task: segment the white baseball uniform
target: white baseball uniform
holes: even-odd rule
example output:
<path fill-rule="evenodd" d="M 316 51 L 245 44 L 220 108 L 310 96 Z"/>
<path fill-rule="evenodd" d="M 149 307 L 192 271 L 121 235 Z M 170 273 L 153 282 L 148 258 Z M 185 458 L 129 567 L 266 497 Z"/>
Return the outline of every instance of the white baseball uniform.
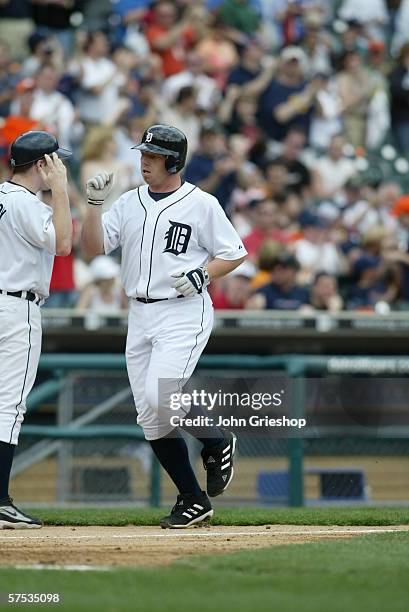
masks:
<path fill-rule="evenodd" d="M 52 221 L 52 208 L 40 201 L 35 194 L 11 181 L 0 184 L 0 243 L 1 247 L 0 268 L 0 367 L 2 386 L 0 397 L 0 441 L 17 445 L 21 425 L 24 418 L 27 396 L 34 384 L 41 350 L 41 320 L 40 305 L 48 295 L 56 244 L 55 230 Z M 17 296 L 7 294 L 16 292 Z"/>
<path fill-rule="evenodd" d="M 140 424 L 147 440 L 159 439 L 171 432 L 169 405 L 158 392 L 160 381 L 169 380 L 179 388 L 189 379 L 209 338 L 213 322 L 213 310 L 211 300 L 206 290 L 192 297 L 180 297 L 172 285 L 175 281 L 173 275 L 203 266 L 212 258 L 236 260 L 247 254 L 240 238 L 215 197 L 185 181 L 180 188 L 158 202 L 152 198 L 146 185 L 125 193 L 102 217 L 105 250 L 107 254 L 120 246 L 122 250 L 121 278 L 126 294 L 131 298 L 126 352 L 127 368 Z M 139 302 L 135 298 L 155 299 L 160 301 L 148 304 Z"/>

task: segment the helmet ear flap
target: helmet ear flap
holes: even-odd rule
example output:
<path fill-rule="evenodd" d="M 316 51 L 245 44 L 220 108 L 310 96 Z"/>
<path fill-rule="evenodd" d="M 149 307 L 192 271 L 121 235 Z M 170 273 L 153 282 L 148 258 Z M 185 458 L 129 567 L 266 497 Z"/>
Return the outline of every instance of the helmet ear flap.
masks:
<path fill-rule="evenodd" d="M 169 156 L 166 157 L 165 163 L 165 167 L 168 173 L 170 174 L 174 174 L 177 172 L 176 161 L 173 157 L 169 155 Z"/>

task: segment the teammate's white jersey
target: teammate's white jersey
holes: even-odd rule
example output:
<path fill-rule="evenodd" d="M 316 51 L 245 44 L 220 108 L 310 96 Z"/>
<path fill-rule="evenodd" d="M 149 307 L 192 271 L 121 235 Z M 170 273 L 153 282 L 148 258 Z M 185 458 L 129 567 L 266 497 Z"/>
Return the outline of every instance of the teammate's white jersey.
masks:
<path fill-rule="evenodd" d="M 121 271 L 122 283 L 128 297 L 139 297 L 155 299 L 178 297 L 178 292 L 171 287 L 175 280 L 172 275 L 204 266 L 211 257 L 229 260 L 239 259 L 247 254 L 240 237 L 226 216 L 217 199 L 188 182 L 184 182 L 180 188 L 167 197 L 157 201 L 150 197 L 147 184 L 126 193 L 114 203 L 110 210 L 102 215 L 105 254 L 122 246 L 122 260 Z"/>
<path fill-rule="evenodd" d="M 37 196 L 22 186 L 10 182 L 0 183 L 0 289 L 4 291 L 32 291 L 44 298 L 49 296 L 49 288 L 56 246 L 55 228 L 52 222 L 52 208 L 39 200 Z"/>

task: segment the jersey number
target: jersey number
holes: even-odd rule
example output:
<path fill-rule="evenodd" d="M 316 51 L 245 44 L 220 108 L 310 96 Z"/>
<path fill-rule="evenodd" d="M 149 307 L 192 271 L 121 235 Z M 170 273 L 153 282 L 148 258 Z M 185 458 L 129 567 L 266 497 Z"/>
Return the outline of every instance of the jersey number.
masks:
<path fill-rule="evenodd" d="M 5 214 L 7 212 L 3 204 L 0 203 L 0 221 Z"/>

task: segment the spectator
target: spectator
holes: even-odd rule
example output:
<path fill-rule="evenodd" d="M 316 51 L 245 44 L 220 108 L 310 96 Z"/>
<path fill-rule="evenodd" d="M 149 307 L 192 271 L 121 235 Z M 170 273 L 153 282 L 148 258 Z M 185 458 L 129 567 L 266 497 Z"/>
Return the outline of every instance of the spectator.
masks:
<path fill-rule="evenodd" d="M 200 142 L 198 151 L 194 153 L 186 167 L 184 177 L 186 180 L 215 195 L 225 211 L 229 211 L 230 199 L 236 186 L 236 173 L 241 165 L 229 152 L 227 147 L 226 138 L 220 128 L 215 122 L 210 121 L 204 123 L 200 135 Z"/>
<path fill-rule="evenodd" d="M 315 275 L 313 280 L 310 292 L 310 305 L 314 310 L 327 311 L 330 313 L 336 313 L 343 309 L 343 301 L 338 292 L 337 279 L 335 275 L 328 274 L 327 272 L 320 272 Z"/>
<path fill-rule="evenodd" d="M 397 9 L 395 18 L 394 22 L 395 30 L 391 44 L 391 51 L 393 55 L 398 54 L 399 50 L 404 44 L 408 42 L 409 38 L 409 0 L 400 0 L 399 5 Z"/>
<path fill-rule="evenodd" d="M 397 298 L 398 289 L 394 283 L 388 282 L 385 276 L 385 271 L 380 258 L 368 255 L 364 255 L 356 260 L 353 269 L 355 280 L 349 289 L 347 301 L 347 308 L 350 310 L 373 310 L 378 302 L 384 302 L 391 303 Z"/>
<path fill-rule="evenodd" d="M 252 289 L 255 290 L 272 282 L 272 272 L 276 262 L 282 252 L 282 243 L 273 240 L 267 239 L 260 246 L 257 264 L 258 266 L 258 271 L 252 279 L 251 284 Z"/>
<path fill-rule="evenodd" d="M 367 190 L 367 197 L 350 202 L 343 214 L 343 222 L 345 227 L 350 231 L 357 231 L 361 234 L 375 225 L 382 224 L 392 232 L 396 229 L 396 224 L 390 214 L 390 210 L 393 203 L 400 195 L 400 188 L 394 183 L 384 183 L 379 186 L 378 190 Z M 346 184 L 348 187 L 354 183 L 352 181 Z M 349 192 L 353 195 L 353 190 Z M 361 189 L 357 194 L 363 191 Z"/>
<path fill-rule="evenodd" d="M 244 309 L 246 303 L 252 292 L 251 285 L 251 281 L 256 272 L 255 268 L 250 262 L 245 261 L 232 272 L 222 279 L 220 290 L 212 295 L 212 301 L 215 309 Z"/>
<path fill-rule="evenodd" d="M 133 187 L 132 179 L 133 173 L 133 169 L 126 163 L 117 158 L 117 145 L 114 136 L 113 128 L 100 126 L 90 129 L 84 141 L 82 156 L 81 175 L 81 183 L 84 187 L 87 180 L 102 170 L 106 171 L 114 174 L 114 180 L 113 187 L 109 195 L 105 200 L 103 205 L 104 211 L 109 209 L 114 202 L 125 192 Z"/>
<path fill-rule="evenodd" d="M 10 108 L 10 104 L 13 98 L 14 89 L 19 79 L 16 70 L 13 71 L 9 56 L 9 49 L 7 43 L 4 41 L 0 40 L 0 117 L 5 117 L 9 114 Z"/>
<path fill-rule="evenodd" d="M 80 86 L 80 94 L 78 104 L 81 119 L 88 124 L 101 124 L 108 125 L 117 119 L 120 99 L 120 88 L 126 83 L 123 74 L 118 73 L 115 63 L 107 57 L 109 53 L 108 39 L 102 31 L 87 34 L 83 48 L 71 64 L 71 72 L 78 78 Z"/>
<path fill-rule="evenodd" d="M 302 229 L 302 237 L 294 243 L 294 250 L 295 256 L 301 268 L 300 278 L 306 283 L 310 282 L 315 274 L 321 271 L 334 275 L 339 274 L 342 268 L 342 261 L 336 245 L 330 238 L 328 231 L 328 224 L 320 217 L 309 211 L 304 211 L 300 217 L 300 222 Z"/>
<path fill-rule="evenodd" d="M 366 147 L 367 120 L 369 107 L 370 102 L 374 95 L 378 84 L 376 79 L 373 74 L 367 68 L 363 66 L 361 58 L 357 51 L 353 50 L 345 52 L 342 63 L 344 69 L 337 75 L 337 84 L 342 104 L 344 128 L 346 139 L 350 143 L 355 147 Z"/>
<path fill-rule="evenodd" d="M 272 282 L 258 289 L 254 295 L 247 301 L 246 308 L 260 310 L 266 309 L 289 310 L 297 310 L 309 303 L 309 293 L 306 287 L 298 285 L 296 281 L 297 273 L 299 269 L 299 264 L 293 256 L 284 253 L 276 260 L 272 273 Z"/>
<path fill-rule="evenodd" d="M 314 162 L 313 179 L 313 191 L 315 196 L 319 199 L 329 199 L 342 197 L 343 189 L 346 183 L 357 172 L 351 159 L 344 155 L 345 138 L 339 134 L 332 137 L 328 149 L 324 155 Z"/>
<path fill-rule="evenodd" d="M 383 41 L 374 39 L 369 42 L 368 47 L 367 64 L 375 76 L 375 77 L 379 79 L 381 86 L 386 89 L 386 78 L 391 70 L 391 64 L 387 56 L 387 49 L 386 45 Z"/>
<path fill-rule="evenodd" d="M 168 0 L 159 0 L 153 11 L 153 23 L 146 29 L 146 36 L 152 51 L 160 57 L 162 62 L 162 73 L 165 78 L 185 70 L 186 66 L 185 60 L 186 54 L 200 39 L 203 33 L 204 21 L 205 16 L 201 8 L 193 5 L 185 11 L 181 19 L 178 19 L 177 6 Z"/>
<path fill-rule="evenodd" d="M 359 20 L 365 27 L 366 33 L 372 38 L 378 38 L 382 37 L 388 20 L 388 13 L 385 0 L 359 0 L 359 3 L 355 0 L 343 0 L 339 13 L 340 17 L 345 20 Z"/>
<path fill-rule="evenodd" d="M 115 16 L 120 21 L 116 31 L 116 39 L 120 44 L 124 44 L 127 48 L 131 49 L 134 54 L 145 57 L 149 52 L 149 45 L 143 33 L 143 22 L 150 5 L 150 0 L 118 0 L 112 4 L 112 9 Z"/>
<path fill-rule="evenodd" d="M 255 263 L 259 255 L 260 248 L 265 240 L 273 240 L 285 244 L 288 240 L 288 235 L 283 231 L 278 228 L 277 218 L 278 214 L 278 207 L 277 203 L 270 199 L 264 199 L 255 202 L 253 208 L 253 230 L 243 239 L 243 243 L 248 253 L 249 259 Z"/>
<path fill-rule="evenodd" d="M 323 29 L 324 22 L 324 18 L 321 12 L 317 11 L 308 11 L 303 18 L 303 24 L 305 29 L 304 34 L 300 42 L 300 46 L 306 54 L 308 63 L 308 72 L 311 77 L 318 73 L 327 74 L 331 71 L 331 65 L 330 54 L 331 42 L 329 37 Z"/>
<path fill-rule="evenodd" d="M 318 91 L 322 83 L 314 80 L 309 83 L 305 81 L 306 57 L 304 51 L 298 47 L 291 46 L 284 49 L 281 53 L 276 75 L 269 83 L 259 99 L 258 114 L 259 125 L 267 136 L 281 142 L 291 127 L 299 126 L 308 134 L 314 105 Z"/>
<path fill-rule="evenodd" d="M 33 104 L 31 110 L 31 117 L 41 123 L 49 125 L 51 129 L 55 134 L 58 139 L 61 146 L 69 147 L 75 118 L 75 110 L 72 104 L 68 98 L 57 90 L 59 78 L 55 68 L 51 65 L 46 64 L 41 67 L 36 77 L 36 88 L 34 92 Z"/>
<path fill-rule="evenodd" d="M 218 118 L 230 134 L 240 134 L 246 142 L 246 149 L 245 153 L 247 154 L 249 150 L 257 141 L 260 137 L 260 131 L 257 125 L 255 116 L 257 107 L 257 98 L 250 94 L 244 93 L 240 95 L 240 89 L 231 86 L 227 91 L 224 101 L 219 107 Z"/>
<path fill-rule="evenodd" d="M 31 54 L 24 60 L 21 69 L 21 74 L 25 77 L 35 77 L 44 64 L 52 65 L 57 71 L 62 72 L 65 66 L 62 47 L 58 43 L 57 39 L 53 38 L 41 31 L 35 30 L 28 38 L 27 43 Z"/>
<path fill-rule="evenodd" d="M 175 102 L 182 87 L 192 86 L 197 91 L 197 104 L 200 109 L 205 111 L 212 112 L 220 100 L 220 92 L 214 79 L 210 77 L 205 73 L 204 66 L 204 60 L 196 51 L 192 50 L 187 53 L 186 60 L 186 69 L 165 79 L 162 86 L 161 92 L 164 102 L 171 104 Z"/>
<path fill-rule="evenodd" d="M 40 29 L 48 35 L 55 35 L 58 39 L 64 51 L 65 57 L 69 57 L 72 52 L 74 44 L 74 31 L 71 25 L 71 16 L 80 8 L 81 0 L 72 0 L 61 2 L 61 0 L 31 0 L 32 10 L 32 17 L 36 25 L 37 29 Z"/>
<path fill-rule="evenodd" d="M 251 37 L 246 44 L 239 46 L 239 52 L 240 54 L 238 63 L 230 70 L 227 80 L 227 86 L 234 85 L 241 87 L 248 85 L 261 77 L 264 71 L 269 76 L 265 86 L 272 77 L 272 73 L 275 68 L 274 62 L 267 62 L 267 67 L 264 66 L 265 58 L 265 51 L 264 46 L 260 38 L 256 37 Z"/>
<path fill-rule="evenodd" d="M 337 85 L 337 79 L 327 74 L 317 74 L 316 79 L 321 79 L 321 86 L 316 95 L 317 104 L 314 115 L 312 119 L 309 140 L 311 146 L 315 149 L 319 151 L 325 150 L 329 145 L 332 137 L 339 134 L 342 130 L 342 104 Z"/>
<path fill-rule="evenodd" d="M 160 123 L 163 123 L 174 126 L 181 130 L 186 136 L 189 144 L 188 155 L 188 160 L 198 147 L 200 132 L 200 121 L 197 115 L 197 94 L 195 90 L 192 86 L 187 86 L 180 89 L 175 103 L 168 107 L 164 107 L 160 113 Z"/>
<path fill-rule="evenodd" d="M 23 133 L 30 130 L 41 129 L 47 129 L 47 126 L 32 118 L 31 111 L 34 97 L 35 81 L 29 77 L 21 80 L 16 86 L 14 100 L 11 111 L 12 113 L 5 118 L 3 123 L 0 128 L 0 146 L 3 150 L 3 155 L 8 156 L 9 147 L 16 138 Z"/>
<path fill-rule="evenodd" d="M 93 282 L 83 290 L 78 301 L 77 306 L 77 310 L 88 310 L 102 315 L 111 314 L 115 314 L 119 310 L 127 308 L 127 299 L 119 284 L 120 266 L 110 257 L 103 255 L 94 258 L 89 265 Z"/>
<path fill-rule="evenodd" d="M 392 128 L 396 142 L 402 154 L 409 156 L 409 41 L 401 47 L 399 54 L 399 64 L 392 72 L 389 79 L 390 87 Z"/>
<path fill-rule="evenodd" d="M 223 0 L 219 8 L 218 13 L 223 24 L 242 34 L 251 35 L 256 33 L 260 25 L 260 15 L 255 9 L 250 0 Z"/>
<path fill-rule="evenodd" d="M 395 266 L 399 274 L 399 293 L 400 305 L 403 309 L 407 310 L 409 306 L 409 195 L 402 195 L 395 203 L 391 211 L 392 216 L 398 220 L 399 226 L 397 241 L 391 248 L 383 251 L 383 255 L 386 261 Z"/>
<path fill-rule="evenodd" d="M 277 196 L 281 196 L 287 189 L 289 186 L 289 179 L 287 167 L 283 161 L 279 159 L 268 161 L 265 166 L 264 171 L 266 182 L 266 189 L 269 196 L 273 198 Z"/>
<path fill-rule="evenodd" d="M 196 47 L 197 53 L 203 58 L 205 71 L 210 77 L 214 78 L 220 89 L 224 88 L 229 74 L 231 70 L 238 62 L 238 55 L 235 44 L 228 37 L 225 26 L 218 17 L 215 17 L 211 27 L 203 37 Z"/>
<path fill-rule="evenodd" d="M 21 61 L 25 55 L 25 47 L 24 42 L 33 30 L 33 22 L 31 18 L 31 0 L 1 0 L 0 5 L 0 39 L 8 46 L 10 57 L 15 61 Z"/>
<path fill-rule="evenodd" d="M 305 196 L 311 183 L 311 177 L 310 172 L 301 159 L 302 153 L 306 144 L 306 134 L 302 129 L 295 127 L 289 129 L 284 139 L 281 153 L 277 160 L 283 164 L 287 170 L 287 187 L 297 193 L 303 193 Z"/>
<path fill-rule="evenodd" d="M 236 186 L 232 194 L 230 202 L 231 206 L 231 219 L 236 229 L 241 237 L 247 236 L 252 229 L 252 216 L 251 203 L 266 198 L 265 184 L 262 173 L 257 166 L 249 162 L 245 162 L 238 171 L 237 176 Z"/>

